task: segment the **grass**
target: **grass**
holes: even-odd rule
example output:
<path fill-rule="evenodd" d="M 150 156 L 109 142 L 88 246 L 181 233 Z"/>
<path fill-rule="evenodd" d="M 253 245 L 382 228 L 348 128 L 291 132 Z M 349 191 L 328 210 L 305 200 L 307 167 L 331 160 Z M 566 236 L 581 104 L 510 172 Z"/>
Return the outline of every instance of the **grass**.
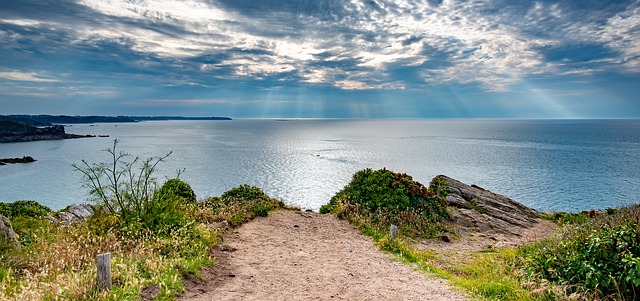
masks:
<path fill-rule="evenodd" d="M 226 192 L 221 197 L 212 197 L 203 202 L 206 207 L 211 209 L 211 215 L 207 217 L 208 220 L 216 222 L 226 221 L 232 226 L 237 226 L 259 216 L 263 217 L 267 216 L 269 211 L 286 207 L 282 201 L 274 199 L 270 197 L 257 187 L 246 185 L 241 185 Z"/>
<path fill-rule="evenodd" d="M 28 241 L 21 240 L 23 244 L 23 249 L 4 252 L 0 257 L 0 299 L 7 300 L 43 300 L 52 299 L 75 300 L 139 300 L 140 290 L 145 286 L 157 284 L 162 288 L 158 300 L 171 300 L 183 292 L 182 283 L 182 275 L 214 263 L 214 258 L 208 256 L 211 246 L 220 241 L 219 234 L 202 224 L 196 224 L 178 229 L 170 236 L 159 236 L 149 232 L 133 235 L 122 230 L 112 228 L 106 231 L 102 229 L 97 232 L 95 228 L 109 222 L 109 216 L 94 217 L 83 224 L 67 226 L 55 225 L 46 220 L 15 219 L 15 227 L 30 237 Z M 95 287 L 96 255 L 106 252 L 112 253 L 112 273 L 114 285 L 110 293 L 96 291 Z"/>
<path fill-rule="evenodd" d="M 457 258 L 430 250 L 424 250 L 417 247 L 414 241 L 405 237 L 391 239 L 385 233 L 365 231 L 365 234 L 372 237 L 379 248 L 384 251 L 396 255 L 401 262 L 411 265 L 423 272 L 437 277 L 449 280 L 451 284 L 478 298 L 486 300 L 522 300 L 526 301 L 541 300 L 571 300 L 578 295 L 571 296 L 565 292 L 563 286 L 550 283 L 542 279 L 537 279 L 538 283 L 523 276 L 525 272 L 518 266 L 518 259 L 520 255 L 520 250 L 516 248 L 503 249 L 497 248 L 492 248 L 488 250 L 471 254 L 468 258 Z"/>
<path fill-rule="evenodd" d="M 564 213 L 553 214 L 550 218 L 564 226 L 557 235 L 539 242 L 517 248 L 494 248 L 474 253 L 467 257 L 458 257 L 422 250 L 410 238 L 402 237 L 393 240 L 383 232 L 367 230 L 363 233 L 371 237 L 381 249 L 396 255 L 401 261 L 415 266 L 425 272 L 449 280 L 452 285 L 463 289 L 473 296 L 488 300 L 638 300 L 637 289 L 640 282 L 640 260 L 636 259 L 638 255 L 640 207 L 636 205 L 604 212 Z M 591 277 L 590 281 L 580 277 Z"/>
<path fill-rule="evenodd" d="M 11 220 L 22 246 L 20 250 L 11 249 L 0 251 L 0 300 L 139 300 L 144 287 L 157 285 L 161 290 L 155 300 L 174 300 L 184 292 L 183 276 L 187 274 L 198 276 L 204 266 L 216 264 L 210 253 L 211 246 L 221 243 L 221 236 L 211 224 L 225 220 L 236 226 L 256 216 L 265 216 L 271 210 L 285 207 L 283 203 L 269 197 L 256 187 L 243 185 L 227 192 L 220 197 L 210 199 L 186 208 L 188 221 L 173 227 L 171 231 L 156 231 L 157 227 L 145 228 L 137 224 L 123 223 L 116 214 L 104 212 L 96 215 L 83 223 L 70 225 L 53 224 L 43 216 L 29 212 L 13 216 Z M 98 291 L 95 286 L 96 272 L 96 255 L 110 251 L 113 287 L 110 292 Z M 39 212 L 43 212 L 39 206 L 29 206 Z M 3 204 L 10 211 L 13 204 Z M 18 202 L 18 207 L 22 208 L 25 202 Z"/>
<path fill-rule="evenodd" d="M 587 294 L 591 299 L 614 300 L 635 300 L 640 297 L 640 205 L 635 205 L 613 210 L 607 210 L 606 213 L 593 211 L 562 217 L 562 221 L 565 225 L 559 234 L 536 244 L 521 249 L 520 256 L 520 264 L 528 277 L 539 277 L 551 282 L 565 285 L 568 292 L 578 294 Z"/>
<path fill-rule="evenodd" d="M 637 300 L 640 296 L 640 205 L 636 205 L 602 212 L 593 210 L 580 213 L 548 213 L 547 218 L 561 225 L 562 229 L 557 236 L 519 248 L 493 248 L 459 257 L 422 250 L 416 243 L 416 239 L 435 238 L 441 233 L 450 231 L 440 223 L 448 217 L 442 213 L 440 200 L 446 196 L 446 183 L 435 182 L 426 190 L 406 187 L 416 185 L 409 176 L 384 170 L 365 170 L 356 173 L 351 183 L 338 193 L 321 209 L 321 213 L 331 213 L 356 225 L 364 234 L 372 237 L 380 249 L 398 256 L 401 261 L 415 266 L 425 272 L 447 279 L 454 285 L 479 298 L 490 300 Z M 399 225 L 401 235 L 394 239 L 389 238 L 386 232 L 391 224 Z M 420 191 L 420 199 L 411 194 Z"/>

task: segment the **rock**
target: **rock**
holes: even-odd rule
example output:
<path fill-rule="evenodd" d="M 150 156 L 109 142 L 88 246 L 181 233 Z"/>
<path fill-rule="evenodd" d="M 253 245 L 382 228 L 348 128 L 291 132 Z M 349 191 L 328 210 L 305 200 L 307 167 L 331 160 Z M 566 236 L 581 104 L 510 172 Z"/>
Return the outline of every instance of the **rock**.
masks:
<path fill-rule="evenodd" d="M 224 232 L 228 231 L 232 228 L 228 221 L 224 220 L 216 224 L 215 228 L 220 230 Z"/>
<path fill-rule="evenodd" d="M 20 163 L 31 163 L 37 161 L 32 157 L 28 156 L 24 156 L 21 158 L 10 158 L 0 159 L 0 165 L 5 165 L 9 163 L 11 164 Z"/>
<path fill-rule="evenodd" d="M 74 204 L 67 207 L 66 211 L 72 214 L 77 217 L 77 218 L 82 220 L 87 219 L 91 217 L 94 211 L 87 209 L 90 208 L 88 205 L 78 205 Z"/>
<path fill-rule="evenodd" d="M 8 120 L 0 120 L 0 143 L 13 142 L 22 142 L 42 140 L 54 140 L 96 137 L 93 135 L 87 135 L 67 134 L 63 125 L 56 125 L 45 127 L 37 127 L 14 121 Z"/>
<path fill-rule="evenodd" d="M 66 211 L 62 211 L 55 214 L 55 218 L 59 221 L 64 224 L 71 224 L 76 222 L 80 220 L 78 217 L 73 214 Z"/>
<path fill-rule="evenodd" d="M 451 194 L 446 196 L 446 202 L 447 200 L 449 206 L 451 206 L 459 208 L 469 208 L 469 205 L 465 199 L 460 196 L 456 194 Z"/>
<path fill-rule="evenodd" d="M 448 193 L 446 200 L 451 207 L 456 207 L 451 212 L 451 217 L 453 221 L 461 227 L 474 230 L 473 231 L 490 233 L 494 232 L 512 235 L 519 235 L 517 228 L 530 228 L 536 225 L 542 217 L 541 213 L 509 198 L 505 196 L 491 192 L 475 185 L 468 185 L 451 178 L 439 174 L 436 178 L 448 183 Z"/>
<path fill-rule="evenodd" d="M 15 248 L 20 249 L 20 244 L 15 233 L 11 224 L 8 218 L 0 214 L 0 249 L 9 248 Z"/>

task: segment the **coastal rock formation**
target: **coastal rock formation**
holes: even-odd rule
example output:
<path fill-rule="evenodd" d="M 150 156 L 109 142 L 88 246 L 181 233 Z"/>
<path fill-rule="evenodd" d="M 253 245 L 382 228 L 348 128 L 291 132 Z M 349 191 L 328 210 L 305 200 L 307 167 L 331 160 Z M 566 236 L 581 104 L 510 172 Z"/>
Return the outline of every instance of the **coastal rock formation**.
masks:
<path fill-rule="evenodd" d="M 17 122 L 4 120 L 0 120 L 0 143 L 15 142 L 22 142 L 42 140 L 59 140 L 63 139 L 86 138 L 97 137 L 94 135 L 87 135 L 67 134 L 63 125 L 56 125 L 48 127 L 37 127 Z"/>
<path fill-rule="evenodd" d="M 15 248 L 20 249 L 20 244 L 14 231 L 9 219 L 4 216 L 0 214 L 0 249 L 7 248 L 5 247 L 11 248 Z"/>
<path fill-rule="evenodd" d="M 31 163 L 37 161 L 32 157 L 28 156 L 24 156 L 21 158 L 10 158 L 0 159 L 0 165 L 12 164 L 19 163 Z"/>
<path fill-rule="evenodd" d="M 542 214 L 534 209 L 528 207 L 507 197 L 487 190 L 475 185 L 468 185 L 456 180 L 440 174 L 436 179 L 440 179 L 448 184 L 448 193 L 446 200 L 451 208 L 451 217 L 454 223 L 460 227 L 459 231 L 466 232 L 474 232 L 497 233 L 519 236 L 522 229 L 527 229 L 536 226 L 542 218 Z"/>

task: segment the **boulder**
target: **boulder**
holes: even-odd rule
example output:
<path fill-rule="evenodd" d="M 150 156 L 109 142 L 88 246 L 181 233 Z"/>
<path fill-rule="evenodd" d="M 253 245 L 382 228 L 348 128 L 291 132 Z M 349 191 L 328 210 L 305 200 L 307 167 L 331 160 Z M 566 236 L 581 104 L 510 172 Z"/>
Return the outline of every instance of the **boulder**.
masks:
<path fill-rule="evenodd" d="M 64 224 L 71 224 L 80 220 L 78 217 L 73 214 L 66 211 L 62 211 L 55 214 L 55 218 L 59 221 Z"/>
<path fill-rule="evenodd" d="M 92 216 L 93 212 L 93 209 L 89 206 L 85 204 L 77 205 L 78 204 L 73 204 L 69 206 L 68 206 L 66 210 L 67 212 L 72 214 L 77 217 L 77 218 L 82 220 L 87 219 Z"/>
<path fill-rule="evenodd" d="M 513 235 L 518 235 L 518 228 L 530 228 L 539 223 L 543 215 L 538 211 L 528 207 L 505 196 L 491 192 L 476 185 L 468 185 L 456 180 L 440 174 L 436 178 L 448 183 L 448 193 L 446 200 L 449 206 L 453 207 L 451 211 L 451 217 L 454 222 L 463 228 L 476 232 L 494 232 Z"/>
<path fill-rule="evenodd" d="M 20 244 L 14 231 L 9 219 L 4 216 L 0 214 L 0 249 L 7 248 L 15 248 L 20 249 Z"/>

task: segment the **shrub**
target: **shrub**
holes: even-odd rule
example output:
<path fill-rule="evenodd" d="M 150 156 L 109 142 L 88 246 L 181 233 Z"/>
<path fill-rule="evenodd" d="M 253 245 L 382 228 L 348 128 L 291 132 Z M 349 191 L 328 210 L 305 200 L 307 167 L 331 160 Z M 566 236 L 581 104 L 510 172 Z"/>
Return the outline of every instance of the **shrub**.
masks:
<path fill-rule="evenodd" d="M 443 196 L 437 194 L 420 183 L 415 181 L 407 174 L 396 173 L 384 169 L 376 171 L 365 169 L 354 174 L 352 181 L 333 197 L 328 204 L 321 207 L 321 212 L 326 213 L 330 212 L 348 220 L 364 228 L 371 228 L 381 231 L 386 231 L 391 224 L 395 224 L 405 235 L 419 237 L 433 237 L 446 230 L 440 222 L 448 218 L 447 206 Z"/>
<path fill-rule="evenodd" d="M 1 214 L 10 219 L 21 216 L 24 217 L 43 217 L 48 215 L 53 212 L 51 209 L 36 202 L 32 200 L 21 200 L 13 203 L 0 203 L 0 214 Z"/>
<path fill-rule="evenodd" d="M 257 187 L 244 184 L 234 188 L 224 193 L 219 197 L 211 197 L 205 201 L 205 205 L 213 211 L 213 221 L 220 221 L 225 220 L 233 226 L 236 226 L 246 222 L 257 216 L 267 216 L 269 211 L 285 207 L 283 202 L 270 197 L 259 188 Z"/>
<path fill-rule="evenodd" d="M 189 184 L 183 181 L 178 178 L 173 178 L 175 179 L 170 179 L 166 182 L 162 186 L 157 193 L 159 194 L 161 198 L 178 198 L 188 203 L 195 204 L 197 201 L 196 196 L 194 192 Z"/>
<path fill-rule="evenodd" d="M 98 205 L 109 213 L 116 215 L 121 224 L 135 233 L 141 228 L 167 233 L 187 223 L 189 218 L 184 200 L 191 202 L 195 197 L 189 185 L 177 179 L 170 180 L 158 191 L 157 186 L 157 180 L 154 175 L 159 163 L 163 162 L 171 153 L 161 157 L 154 157 L 142 160 L 138 157 L 128 160 L 129 154 L 117 151 L 118 140 L 114 140 L 113 147 L 105 150 L 110 156 L 110 163 L 96 163 L 90 164 L 83 159 L 83 166 L 73 165 L 78 171 L 82 172 L 86 180 L 86 184 Z"/>
<path fill-rule="evenodd" d="M 588 220 L 567 224 L 563 229 L 561 235 L 521 249 L 521 259 L 519 263 L 528 273 L 530 277 L 537 276 L 557 283 L 569 285 L 571 291 L 582 292 L 592 291 L 603 298 L 624 299 L 635 299 L 640 293 L 640 209 L 637 205 L 610 212 L 613 214 L 598 214 Z"/>

